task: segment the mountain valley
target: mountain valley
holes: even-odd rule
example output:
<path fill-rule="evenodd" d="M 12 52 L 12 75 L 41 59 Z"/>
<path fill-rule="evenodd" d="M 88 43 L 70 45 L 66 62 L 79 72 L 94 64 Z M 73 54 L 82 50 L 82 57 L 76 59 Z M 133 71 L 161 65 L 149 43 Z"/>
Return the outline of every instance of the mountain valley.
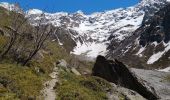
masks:
<path fill-rule="evenodd" d="M 61 12 L 51 13 L 45 12 L 38 9 L 32 9 L 25 11 L 17 4 L 12 4 L 5 2 L 0 2 L 0 83 L 0 100 L 170 100 L 170 0 L 140 0 L 138 4 L 130 7 L 111 10 L 89 14 L 84 14 L 81 10 L 74 13 Z"/>

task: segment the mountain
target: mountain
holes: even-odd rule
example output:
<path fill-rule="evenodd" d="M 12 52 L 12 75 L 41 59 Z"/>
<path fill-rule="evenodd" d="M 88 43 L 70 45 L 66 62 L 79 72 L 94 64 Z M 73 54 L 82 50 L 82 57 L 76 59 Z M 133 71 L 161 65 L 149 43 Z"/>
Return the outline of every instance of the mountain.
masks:
<path fill-rule="evenodd" d="M 132 7 L 126 8 L 122 8 L 109 11 L 95 13 L 90 15 L 86 15 L 81 11 L 71 14 L 62 12 L 51 14 L 37 9 L 33 9 L 25 12 L 16 4 L 0 3 L 0 74 L 0 100 L 56 100 L 71 100 L 130 100 L 165 100 L 170 98 L 170 69 L 169 65 L 170 35 L 170 4 L 164 0 L 142 0 L 140 3 Z M 130 68 L 128 67 L 135 67 L 142 68 L 144 69 Z M 98 55 L 95 62 L 92 60 Z M 76 56 L 69 53 L 77 54 Z M 155 69 L 153 70 L 145 70 L 147 69 Z M 100 55 L 98 54 L 105 55 L 105 57 Z M 154 70 L 160 68 L 160 70 Z"/>
<path fill-rule="evenodd" d="M 23 14 L 24 13 L 22 9 L 20 8 L 19 4 L 15 3 L 17 4 L 10 4 L 6 2 L 0 2 L 0 6 L 11 11 L 15 11 Z"/>
<path fill-rule="evenodd" d="M 43 22 L 42 20 L 41 23 L 46 24 L 51 24 L 56 27 L 55 31 L 56 30 L 53 35 L 53 41 L 56 41 L 61 45 L 69 52 L 77 55 L 81 55 L 86 56 L 91 58 L 95 58 L 98 55 L 103 55 L 108 57 L 109 58 L 116 58 L 123 59 L 123 61 L 127 62 L 127 64 L 134 66 L 139 65 L 139 67 L 147 66 L 151 62 L 145 63 L 148 58 L 144 59 L 141 59 L 141 54 L 139 54 L 143 51 L 144 47 L 140 47 L 142 48 L 136 53 L 135 57 L 133 57 L 134 53 L 129 53 L 128 57 L 124 56 L 130 49 L 130 42 L 134 41 L 139 42 L 135 39 L 137 38 L 137 33 L 141 33 L 136 31 L 136 29 L 140 28 L 150 22 L 149 19 L 158 11 L 166 5 L 168 1 L 166 0 L 141 0 L 139 3 L 131 7 L 125 8 L 121 8 L 113 10 L 101 12 L 97 12 L 89 15 L 84 14 L 82 11 L 78 11 L 74 13 L 59 12 L 55 13 L 47 13 L 37 9 L 32 9 L 26 12 L 25 11 L 25 16 L 29 18 L 29 20 L 32 25 L 36 25 L 39 21 L 40 18 L 43 18 Z M 136 55 L 138 55 L 137 58 L 142 63 L 136 64 L 132 64 L 127 60 L 131 57 L 133 62 L 136 58 Z M 0 5 L 5 5 L 6 8 L 10 10 L 15 10 L 10 8 L 15 8 L 20 9 L 16 6 L 12 5 L 6 4 L 8 3 L 4 3 Z M 131 40 L 132 37 L 136 37 L 132 39 Z M 129 41 L 127 42 L 125 44 L 125 41 Z M 143 38 L 147 37 L 147 35 L 144 37 Z"/>
<path fill-rule="evenodd" d="M 123 40 L 132 35 L 132 31 L 133 33 L 137 28 L 141 26 L 142 22 L 144 23 L 143 18 L 146 20 L 151 16 L 157 11 L 165 5 L 167 1 L 165 0 L 142 0 L 141 2 L 136 5 L 131 7 L 125 8 L 121 8 L 113 10 L 101 12 L 94 13 L 89 15 L 85 15 L 82 11 L 79 11 L 75 13 L 69 14 L 71 13 L 61 12 L 52 14 L 50 13 L 46 13 L 37 9 L 33 9 L 26 12 L 26 16 L 30 18 L 30 22 L 33 24 L 36 24 L 36 22 L 41 16 L 43 13 L 45 19 L 42 23 L 50 23 L 57 27 L 60 27 L 64 32 L 68 33 L 67 36 L 74 41 L 73 44 L 73 49 L 68 49 L 73 53 L 79 55 L 86 55 L 86 56 L 95 58 L 98 55 L 106 55 L 106 54 L 108 50 L 116 48 Z M 60 40 L 64 40 L 61 37 L 56 39 L 62 43 L 59 44 L 64 44 L 64 41 L 61 42 Z M 108 45 L 111 44 L 113 45 Z"/>
<path fill-rule="evenodd" d="M 146 22 L 133 33 L 133 35 L 123 41 L 119 46 L 119 47 L 114 50 L 110 50 L 110 53 L 108 53 L 108 57 L 115 57 L 119 59 L 121 59 L 128 64 L 133 66 L 137 66 L 141 68 L 153 68 L 153 67 L 158 69 L 161 68 L 169 67 L 170 63 L 169 64 L 170 42 L 170 29 L 170 19 L 169 21 L 170 15 L 170 4 L 168 4 L 163 8 L 159 10 L 153 17 L 149 18 L 147 22 Z M 131 61 L 135 61 L 136 62 L 131 62 Z"/>

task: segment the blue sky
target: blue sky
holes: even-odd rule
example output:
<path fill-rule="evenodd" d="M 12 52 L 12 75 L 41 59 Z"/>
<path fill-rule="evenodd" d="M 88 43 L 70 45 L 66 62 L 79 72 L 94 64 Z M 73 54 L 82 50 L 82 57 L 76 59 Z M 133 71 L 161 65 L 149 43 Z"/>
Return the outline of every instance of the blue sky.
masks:
<path fill-rule="evenodd" d="M 102 11 L 109 10 L 122 7 L 128 7 L 136 4 L 140 1 L 138 0 L 0 0 L 0 2 L 5 2 L 16 3 L 16 2 L 20 4 L 23 9 L 26 10 L 32 8 L 40 9 L 41 10 L 45 10 L 46 12 L 50 12 L 50 13 L 63 11 L 71 13 L 75 12 L 79 10 L 81 10 L 87 14 L 93 13 L 94 12 L 98 12 Z"/>

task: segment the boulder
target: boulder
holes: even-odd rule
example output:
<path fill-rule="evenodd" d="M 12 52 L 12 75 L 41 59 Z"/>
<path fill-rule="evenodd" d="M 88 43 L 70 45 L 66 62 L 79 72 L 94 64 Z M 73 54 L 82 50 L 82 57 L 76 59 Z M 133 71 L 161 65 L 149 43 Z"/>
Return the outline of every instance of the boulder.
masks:
<path fill-rule="evenodd" d="M 92 70 L 92 74 L 93 76 L 97 76 L 105 79 L 108 81 L 129 89 L 133 90 L 137 92 L 145 98 L 149 100 L 157 100 L 159 98 L 152 87 L 149 88 L 144 85 L 144 81 L 141 79 L 140 81 L 139 78 L 137 78 L 135 74 L 130 71 L 123 63 L 118 61 L 119 60 L 108 60 L 104 57 L 102 56 L 98 56 L 96 60 L 96 62 Z"/>
<path fill-rule="evenodd" d="M 64 67 L 62 68 L 67 68 L 67 62 L 63 59 L 62 59 L 57 62 L 57 66 Z"/>
<path fill-rule="evenodd" d="M 131 68 L 130 70 L 136 74 L 136 75 L 144 80 L 152 86 L 153 86 L 157 94 L 159 94 L 161 100 L 170 100 L 170 81 L 167 80 L 167 78 L 170 74 L 170 72 L 163 72 L 155 70 L 149 70 L 141 69 Z"/>
<path fill-rule="evenodd" d="M 74 68 L 71 68 L 71 72 L 74 73 L 74 74 L 80 76 L 78 75 L 82 75 L 78 72 L 80 71 L 76 71 L 78 70 Z"/>
<path fill-rule="evenodd" d="M 123 100 L 121 99 L 126 100 L 147 100 L 145 98 L 136 92 L 132 90 L 118 86 L 113 83 L 111 84 L 112 86 L 112 91 L 107 94 L 108 98 L 108 100 L 121 100 L 119 99 Z"/>

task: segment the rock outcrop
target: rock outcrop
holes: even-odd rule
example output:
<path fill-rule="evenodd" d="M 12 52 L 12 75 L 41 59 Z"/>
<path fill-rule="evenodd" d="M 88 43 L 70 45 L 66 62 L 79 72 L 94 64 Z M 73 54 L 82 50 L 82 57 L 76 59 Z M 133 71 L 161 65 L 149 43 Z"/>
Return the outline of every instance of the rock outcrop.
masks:
<path fill-rule="evenodd" d="M 167 80 L 167 78 L 170 74 L 170 72 L 163 72 L 155 70 L 149 70 L 139 69 L 131 68 L 131 71 L 136 74 L 136 75 L 144 80 L 152 86 L 153 86 L 156 92 L 159 96 L 161 100 L 169 100 L 170 98 L 170 81 Z"/>
<path fill-rule="evenodd" d="M 118 86 L 113 83 L 112 84 L 112 91 L 108 93 L 108 100 L 121 100 L 119 99 L 123 100 L 121 99 L 126 100 L 147 100 L 145 98 L 138 93 L 132 90 L 122 87 Z"/>
<path fill-rule="evenodd" d="M 137 92 L 147 99 L 150 100 L 157 100 L 159 98 L 156 93 L 155 93 L 153 88 L 149 88 L 145 86 L 142 80 L 140 80 L 131 72 L 130 71 L 124 64 L 116 60 L 115 61 L 111 60 L 107 60 L 106 58 L 102 56 L 98 56 L 95 64 L 93 69 L 91 70 L 93 70 L 92 75 L 100 77 L 106 79 L 107 81 L 115 83 L 117 85 L 119 85 L 126 88 L 133 90 Z"/>

